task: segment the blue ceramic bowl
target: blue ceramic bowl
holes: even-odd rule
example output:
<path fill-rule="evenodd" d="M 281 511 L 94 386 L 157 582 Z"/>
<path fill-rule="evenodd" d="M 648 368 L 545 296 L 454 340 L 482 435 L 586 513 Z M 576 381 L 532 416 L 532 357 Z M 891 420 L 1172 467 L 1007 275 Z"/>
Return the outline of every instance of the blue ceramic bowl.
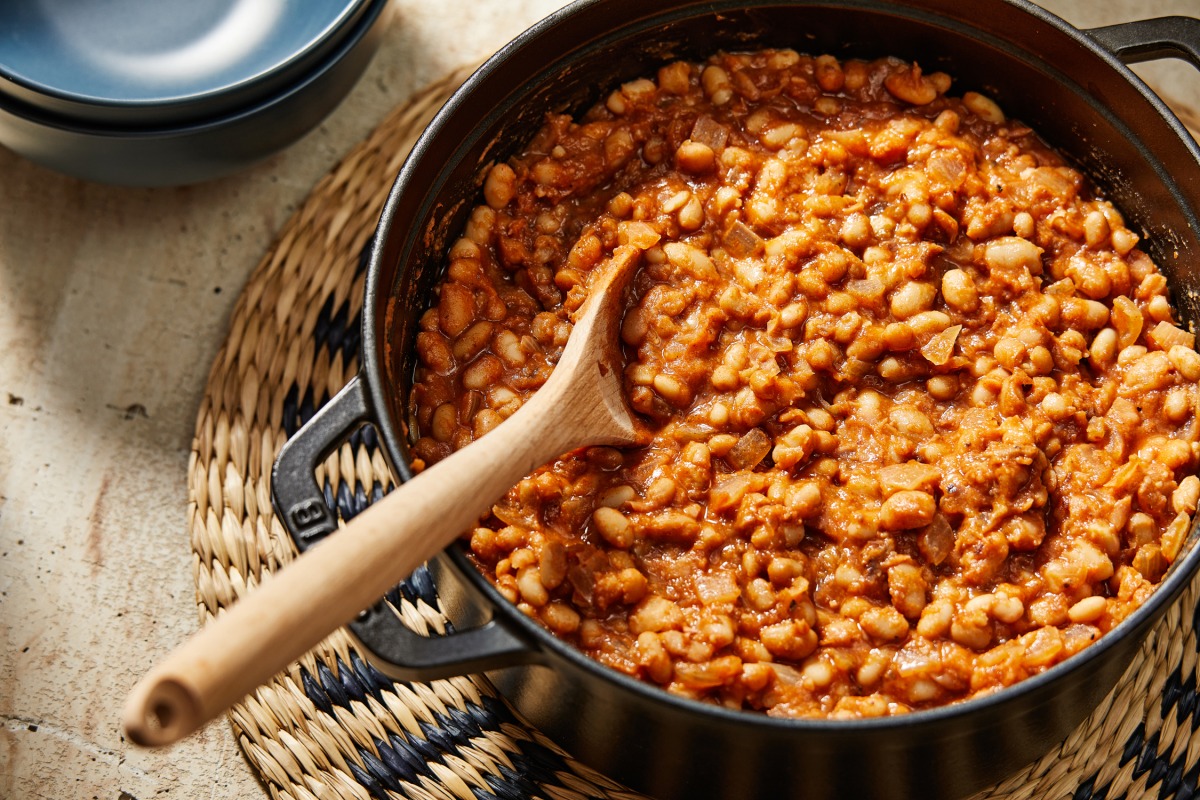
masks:
<path fill-rule="evenodd" d="M 126 185 L 176 185 L 203 181 L 236 171 L 280 150 L 311 129 L 339 104 L 360 76 L 378 44 L 386 0 L 194 0 L 190 2 L 119 0 L 103 3 L 79 3 L 72 0 L 39 0 L 0 5 L 0 144 L 47 167 L 87 180 Z"/>

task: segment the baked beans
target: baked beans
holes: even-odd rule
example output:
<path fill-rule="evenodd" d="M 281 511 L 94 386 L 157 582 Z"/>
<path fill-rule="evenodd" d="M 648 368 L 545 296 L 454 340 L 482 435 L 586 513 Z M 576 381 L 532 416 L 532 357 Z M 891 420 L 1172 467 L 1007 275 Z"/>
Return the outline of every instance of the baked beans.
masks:
<path fill-rule="evenodd" d="M 770 50 L 668 64 L 653 77 L 626 82 L 577 119 L 554 113 L 520 155 L 491 167 L 462 236 L 452 247 L 436 304 L 420 320 L 417 381 L 411 403 L 420 434 L 412 448 L 418 469 L 483 436 L 521 406 L 554 369 L 595 270 L 620 246 L 636 247 L 641 261 L 622 328 L 627 396 L 651 443 L 629 450 L 595 446 L 570 453 L 524 478 L 468 536 L 472 557 L 504 597 L 600 663 L 698 700 L 790 717 L 862 717 L 901 713 L 987 693 L 1043 671 L 1092 643 L 1142 604 L 1180 552 L 1200 497 L 1196 414 L 1200 355 L 1173 316 L 1164 279 L 1115 208 L 1075 169 L 984 94 L 947 95 L 952 79 L 897 60 L 849 61 Z"/>

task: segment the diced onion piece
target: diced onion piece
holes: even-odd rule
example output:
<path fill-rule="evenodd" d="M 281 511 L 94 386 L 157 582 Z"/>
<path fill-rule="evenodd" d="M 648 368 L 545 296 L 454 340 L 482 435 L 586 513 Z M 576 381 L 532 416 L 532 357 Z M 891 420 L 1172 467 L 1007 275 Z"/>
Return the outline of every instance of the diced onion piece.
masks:
<path fill-rule="evenodd" d="M 752 469 L 760 463 L 771 450 L 771 438 L 759 428 L 753 428 L 741 437 L 726 456 L 728 463 L 736 469 L 743 470 Z"/>
<path fill-rule="evenodd" d="M 949 328 L 933 336 L 920 350 L 921 354 L 931 363 L 938 366 L 946 364 L 952 356 L 957 338 L 962 328 L 961 324 Z"/>
<path fill-rule="evenodd" d="M 736 258 L 744 258 L 755 254 L 761 250 L 764 245 L 762 238 L 742 222 L 737 220 L 726 233 L 723 240 L 723 244 L 730 255 Z"/>
<path fill-rule="evenodd" d="M 694 125 L 689 138 L 694 141 L 706 145 L 718 154 L 725 148 L 729 133 L 728 129 L 708 116 L 700 116 Z"/>

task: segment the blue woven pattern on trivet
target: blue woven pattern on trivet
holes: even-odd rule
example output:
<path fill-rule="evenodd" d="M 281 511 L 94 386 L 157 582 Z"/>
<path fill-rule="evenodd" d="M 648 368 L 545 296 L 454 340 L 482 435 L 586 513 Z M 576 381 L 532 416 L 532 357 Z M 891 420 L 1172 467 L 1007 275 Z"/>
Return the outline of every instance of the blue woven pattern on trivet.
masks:
<path fill-rule="evenodd" d="M 436 726 L 420 722 L 422 736 L 392 733 L 386 741 L 377 738 L 373 743 L 378 755 L 364 748 L 356 748 L 363 765 L 348 764 L 357 781 L 381 800 L 389 800 L 388 791 L 406 798 L 405 784 L 420 784 L 422 778 L 437 782 L 438 776 L 430 768 L 430 763 L 444 763 L 444 756 L 472 746 L 471 742 L 488 730 L 498 730 L 502 724 L 520 724 L 506 706 L 496 698 L 484 697 L 481 704 L 470 703 L 463 709 L 449 708 L 447 714 L 435 713 Z M 473 790 L 479 800 L 517 800 L 538 794 L 542 786 L 563 786 L 555 774 L 570 769 L 562 758 L 534 741 L 516 741 L 519 752 L 508 754 L 516 770 L 501 767 L 502 776 L 484 775 L 492 791 Z M 353 653 L 349 666 L 338 660 L 338 676 L 321 662 L 317 677 L 302 669 L 304 691 L 318 708 L 332 715 L 335 704 L 349 710 L 351 701 L 364 702 L 368 694 L 383 702 L 382 693 L 391 690 L 392 682 Z"/>

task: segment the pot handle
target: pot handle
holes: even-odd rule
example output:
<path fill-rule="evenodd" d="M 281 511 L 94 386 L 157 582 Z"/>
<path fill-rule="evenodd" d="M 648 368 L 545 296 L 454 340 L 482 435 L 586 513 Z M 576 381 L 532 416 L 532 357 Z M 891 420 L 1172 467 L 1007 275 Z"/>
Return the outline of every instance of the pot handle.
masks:
<path fill-rule="evenodd" d="M 372 664 L 394 680 L 429 680 L 497 669 L 538 661 L 538 649 L 494 618 L 478 627 L 431 637 L 419 635 L 403 624 L 382 598 L 347 626 Z M 374 419 L 363 376 L 355 376 L 285 443 L 278 454 L 272 470 L 272 498 L 276 511 L 301 553 L 338 530 L 338 521 L 315 477 L 316 466 L 358 428 Z"/>
<path fill-rule="evenodd" d="M 273 465 L 271 485 L 273 505 L 300 552 L 306 551 L 337 529 L 337 520 L 316 480 L 315 474 L 316 466 L 358 428 L 372 420 L 364 382 L 356 375 L 332 398 L 321 407 L 282 447 Z"/>
<path fill-rule="evenodd" d="M 1182 16 L 1167 16 L 1087 29 L 1083 31 L 1103 47 L 1110 51 L 1126 64 L 1131 64 L 1167 58 L 1177 58 L 1189 61 L 1195 68 L 1200 69 L 1200 19 Z"/>

